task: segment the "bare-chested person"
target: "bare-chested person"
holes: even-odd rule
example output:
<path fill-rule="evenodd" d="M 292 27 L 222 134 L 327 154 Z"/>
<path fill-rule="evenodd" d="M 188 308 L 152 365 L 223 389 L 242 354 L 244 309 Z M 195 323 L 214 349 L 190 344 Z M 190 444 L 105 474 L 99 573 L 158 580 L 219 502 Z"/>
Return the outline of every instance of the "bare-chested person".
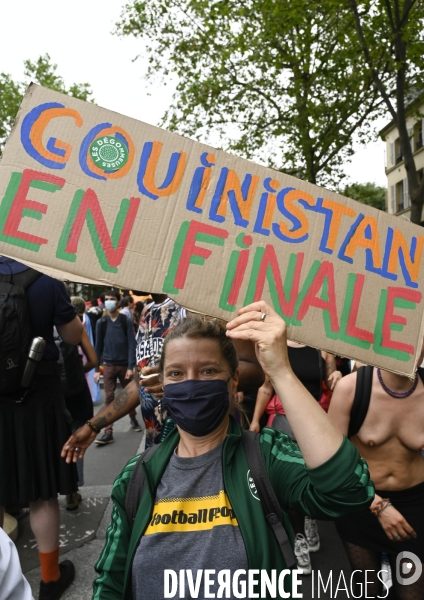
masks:
<path fill-rule="evenodd" d="M 351 440 L 368 463 L 371 476 L 376 488 L 376 494 L 370 510 L 336 522 L 336 526 L 345 546 L 353 570 L 358 570 L 357 576 L 363 585 L 368 579 L 367 598 L 386 597 L 387 592 L 376 575 L 381 568 L 381 552 L 387 552 L 392 569 L 395 597 L 401 600 L 424 600 L 424 567 L 418 581 L 409 585 L 401 584 L 396 579 L 396 556 L 403 551 L 413 552 L 424 563 L 424 458 L 422 454 L 424 447 L 424 385 L 418 373 L 414 382 L 403 376 L 374 369 L 371 378 L 372 384 L 369 408 L 357 433 L 350 436 Z M 331 401 L 329 415 L 346 436 L 348 435 L 358 373 L 352 373 L 339 382 Z M 411 581 L 416 571 L 413 565 L 408 577 Z M 424 346 L 418 365 L 423 360 Z"/>

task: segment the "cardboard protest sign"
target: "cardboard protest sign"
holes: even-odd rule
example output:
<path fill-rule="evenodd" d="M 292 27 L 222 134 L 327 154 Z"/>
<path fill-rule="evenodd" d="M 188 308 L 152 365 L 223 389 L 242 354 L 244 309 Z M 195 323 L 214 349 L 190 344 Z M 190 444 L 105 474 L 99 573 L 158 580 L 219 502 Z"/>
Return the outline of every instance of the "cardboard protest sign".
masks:
<path fill-rule="evenodd" d="M 169 295 L 185 307 L 229 320 L 238 308 L 260 298 L 271 304 L 286 321 L 291 339 L 407 375 L 413 375 L 423 333 L 423 277 L 421 265 L 424 238 L 422 228 L 321 188 L 191 140 L 35 85 L 29 87 L 0 163 L 0 253 L 11 256 L 58 277 L 83 282 L 106 283 Z"/>

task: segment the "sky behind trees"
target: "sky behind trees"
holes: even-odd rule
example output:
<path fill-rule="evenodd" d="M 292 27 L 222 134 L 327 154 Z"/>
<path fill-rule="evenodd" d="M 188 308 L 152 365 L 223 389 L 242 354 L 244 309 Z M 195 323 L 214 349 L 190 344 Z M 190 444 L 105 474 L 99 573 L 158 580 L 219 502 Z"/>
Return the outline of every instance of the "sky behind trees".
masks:
<path fill-rule="evenodd" d="M 133 38 L 122 39 L 112 34 L 125 2 L 121 0 L 105 0 L 100 4 L 77 0 L 72 3 L 58 3 L 51 0 L 40 0 L 36 3 L 24 0 L 18 2 L 1 5 L 0 14 L 3 23 L 16 24 L 12 27 L 5 27 L 0 38 L 0 72 L 8 73 L 20 82 L 23 78 L 23 64 L 26 59 L 36 60 L 42 54 L 49 53 L 53 62 L 58 64 L 58 72 L 67 84 L 77 81 L 89 82 L 97 104 L 146 122 L 157 125 L 170 104 L 174 86 L 172 81 L 165 85 L 156 83 L 154 87 L 142 78 L 148 62 L 142 56 L 135 62 L 131 61 L 141 52 L 141 44 Z M 359 148 L 352 161 L 345 170 L 352 182 L 372 182 L 386 186 L 384 167 L 384 142 L 369 143 L 365 149 Z M 382 120 L 381 127 L 390 120 L 389 115 L 386 120 Z"/>

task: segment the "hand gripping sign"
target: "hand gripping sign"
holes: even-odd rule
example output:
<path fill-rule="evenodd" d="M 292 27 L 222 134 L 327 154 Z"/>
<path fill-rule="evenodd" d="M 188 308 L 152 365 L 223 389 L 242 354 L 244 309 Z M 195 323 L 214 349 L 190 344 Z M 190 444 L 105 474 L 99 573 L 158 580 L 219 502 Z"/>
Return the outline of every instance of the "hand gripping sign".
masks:
<path fill-rule="evenodd" d="M 417 226 L 308 183 L 163 130 L 32 84 L 27 91 L 0 164 L 0 253 L 11 256 L 55 276 L 76 281 L 109 284 L 167 294 L 188 308 L 229 320 L 238 308 L 262 297 L 287 321 L 289 338 L 409 376 L 413 375 L 423 336 L 423 229 Z"/>

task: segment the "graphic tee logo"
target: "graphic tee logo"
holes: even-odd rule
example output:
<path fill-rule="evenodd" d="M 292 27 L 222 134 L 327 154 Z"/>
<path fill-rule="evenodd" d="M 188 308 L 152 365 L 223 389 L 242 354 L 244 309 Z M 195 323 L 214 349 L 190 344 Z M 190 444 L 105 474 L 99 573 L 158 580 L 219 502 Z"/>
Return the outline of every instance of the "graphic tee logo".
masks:
<path fill-rule="evenodd" d="M 260 501 L 260 500 L 256 486 L 251 474 L 251 473 L 249 469 L 247 472 L 247 481 L 249 489 L 252 495 L 256 500 Z"/>
<path fill-rule="evenodd" d="M 113 172 L 118 170 L 124 166 L 127 162 L 129 157 L 128 149 L 125 143 L 112 136 L 106 136 L 97 139 L 90 145 L 90 156 L 96 166 L 106 172 Z"/>
<path fill-rule="evenodd" d="M 218 495 L 193 498 L 170 498 L 160 499 L 155 502 L 153 514 L 150 523 L 143 535 L 150 535 L 158 533 L 183 532 L 200 531 L 210 530 L 217 526 L 229 525 L 238 527 L 238 523 L 228 497 L 224 490 L 221 490 Z"/>

